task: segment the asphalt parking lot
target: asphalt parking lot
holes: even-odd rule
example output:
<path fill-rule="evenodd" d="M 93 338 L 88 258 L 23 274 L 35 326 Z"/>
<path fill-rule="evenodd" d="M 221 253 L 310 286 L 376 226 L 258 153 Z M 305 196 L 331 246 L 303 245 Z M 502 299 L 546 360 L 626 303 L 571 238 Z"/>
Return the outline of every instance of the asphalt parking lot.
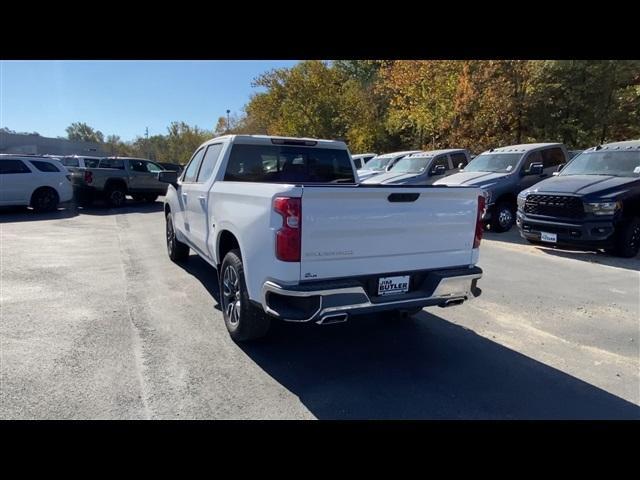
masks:
<path fill-rule="evenodd" d="M 399 321 L 380 315 L 327 326 L 278 325 L 264 342 L 240 346 L 230 340 L 217 305 L 218 288 L 214 270 L 193 254 L 183 268 L 170 262 L 165 252 L 162 202 L 150 205 L 132 204 L 118 211 L 98 207 L 84 210 L 68 209 L 40 216 L 28 211 L 0 211 L 0 418 L 37 419 L 423 419 L 640 419 L 640 258 L 621 259 L 595 253 L 566 251 L 527 245 L 514 229 L 506 234 L 487 233 L 481 247 L 482 297 L 458 307 L 426 309 L 412 319 Z"/>

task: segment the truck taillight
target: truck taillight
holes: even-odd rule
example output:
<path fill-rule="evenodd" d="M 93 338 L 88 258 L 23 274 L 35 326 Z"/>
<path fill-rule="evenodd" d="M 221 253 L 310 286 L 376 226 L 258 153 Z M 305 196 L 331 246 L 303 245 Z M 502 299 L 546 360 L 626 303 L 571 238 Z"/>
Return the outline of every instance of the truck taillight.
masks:
<path fill-rule="evenodd" d="M 478 205 L 476 225 L 474 243 L 472 248 L 479 248 L 482 239 L 484 228 L 484 223 L 482 220 L 484 213 L 486 202 L 484 195 L 480 195 L 478 198 Z"/>
<path fill-rule="evenodd" d="M 85 171 L 84 174 L 84 182 L 88 184 L 91 184 L 93 181 L 93 175 L 91 171 Z"/>
<path fill-rule="evenodd" d="M 278 260 L 289 262 L 299 262 L 301 255 L 301 230 L 302 226 L 301 209 L 301 199 L 288 197 L 276 197 L 273 202 L 274 211 L 283 216 L 283 225 L 276 233 L 276 256 Z"/>

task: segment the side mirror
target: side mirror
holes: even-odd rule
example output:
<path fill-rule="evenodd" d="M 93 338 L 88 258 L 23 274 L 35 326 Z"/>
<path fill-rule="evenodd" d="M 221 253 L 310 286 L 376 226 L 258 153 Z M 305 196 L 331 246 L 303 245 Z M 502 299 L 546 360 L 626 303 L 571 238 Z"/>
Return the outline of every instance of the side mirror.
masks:
<path fill-rule="evenodd" d="M 464 162 L 463 164 L 462 162 L 458 164 L 457 168 L 460 169 L 464 168 L 465 164 L 464 166 Z"/>
<path fill-rule="evenodd" d="M 557 168 L 556 172 L 560 172 L 564 167 L 567 164 L 563 163 L 561 164 L 559 164 Z"/>
<path fill-rule="evenodd" d="M 554 176 L 558 176 L 560 172 L 556 171 L 551 173 L 553 174 L 552 175 Z"/>
<path fill-rule="evenodd" d="M 530 167 L 528 173 L 530 175 L 542 175 L 543 173 L 543 164 L 541 163 L 532 163 Z"/>
<path fill-rule="evenodd" d="M 444 165 L 438 165 L 431 171 L 432 175 L 444 175 L 446 171 L 446 169 Z"/>
<path fill-rule="evenodd" d="M 176 189 L 178 186 L 178 172 L 174 171 L 162 171 L 157 174 L 158 181 L 163 183 L 167 183 L 173 185 Z"/>

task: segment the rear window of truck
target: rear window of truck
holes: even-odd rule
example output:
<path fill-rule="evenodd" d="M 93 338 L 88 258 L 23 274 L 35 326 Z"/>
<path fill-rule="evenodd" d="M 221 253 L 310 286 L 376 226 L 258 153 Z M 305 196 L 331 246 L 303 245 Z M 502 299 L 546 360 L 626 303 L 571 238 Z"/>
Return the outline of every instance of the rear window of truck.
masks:
<path fill-rule="evenodd" d="M 294 146 L 264 145 L 248 145 L 236 144 L 232 148 L 224 179 L 226 181 L 269 183 L 355 183 L 354 173 L 347 150 Z"/>

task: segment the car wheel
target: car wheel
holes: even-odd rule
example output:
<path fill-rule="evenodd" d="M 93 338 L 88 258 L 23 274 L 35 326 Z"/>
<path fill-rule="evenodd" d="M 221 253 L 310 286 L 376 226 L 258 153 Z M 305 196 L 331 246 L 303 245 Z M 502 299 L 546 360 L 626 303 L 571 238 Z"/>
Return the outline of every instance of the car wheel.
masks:
<path fill-rule="evenodd" d="M 166 215 L 166 240 L 168 256 L 173 261 L 177 263 L 185 260 L 188 258 L 190 250 L 189 246 L 179 241 L 176 236 L 171 213 Z"/>
<path fill-rule="evenodd" d="M 508 202 L 503 202 L 498 204 L 495 208 L 494 215 L 491 222 L 493 231 L 500 233 L 510 230 L 515 222 L 515 210 L 512 205 Z"/>
<path fill-rule="evenodd" d="M 112 186 L 107 189 L 106 194 L 106 200 L 110 207 L 119 208 L 125 204 L 126 200 L 126 193 L 123 187 L 119 186 Z"/>
<path fill-rule="evenodd" d="M 247 290 L 244 275 L 243 265 L 239 250 L 232 250 L 225 255 L 221 266 L 220 277 L 221 305 L 225 324 L 232 339 L 237 342 L 254 340 L 265 336 L 270 328 L 270 319 L 261 308 L 255 305 L 250 301 Z"/>
<path fill-rule="evenodd" d="M 54 211 L 57 209 L 59 201 L 59 197 L 57 193 L 54 189 L 50 188 L 39 188 L 33 195 L 31 201 L 31 205 L 35 212 L 49 212 Z"/>
<path fill-rule="evenodd" d="M 640 250 L 640 217 L 634 217 L 634 218 L 620 226 L 616 234 L 614 253 L 618 256 L 626 258 L 631 258 L 636 256 Z"/>

